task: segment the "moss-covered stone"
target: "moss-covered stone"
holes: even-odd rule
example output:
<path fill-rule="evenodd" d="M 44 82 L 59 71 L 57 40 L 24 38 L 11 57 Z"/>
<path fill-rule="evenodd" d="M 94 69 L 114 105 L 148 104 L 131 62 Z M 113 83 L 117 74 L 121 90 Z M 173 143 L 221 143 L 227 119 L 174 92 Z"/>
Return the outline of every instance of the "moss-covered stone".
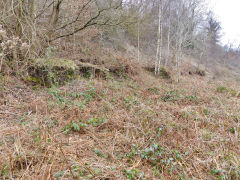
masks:
<path fill-rule="evenodd" d="M 98 65 L 96 65 L 89 63 L 78 62 L 78 71 L 79 75 L 83 75 L 81 76 L 89 78 L 90 76 L 97 77 L 101 77 L 105 78 L 109 72 L 109 69 L 106 69 L 105 67 Z"/>
<path fill-rule="evenodd" d="M 53 84 L 59 84 L 59 85 L 63 84 L 67 81 L 71 80 L 75 78 L 77 74 L 76 71 L 78 67 L 72 60 L 64 59 L 48 59 L 40 58 L 42 59 L 38 59 L 32 60 L 30 67 L 29 65 L 28 73 L 29 75 L 27 79 L 29 81 L 34 85 L 50 86 Z"/>
<path fill-rule="evenodd" d="M 164 67 L 163 66 L 160 70 L 160 76 L 165 79 L 171 79 L 171 76 L 169 71 Z"/>
<path fill-rule="evenodd" d="M 59 68 L 69 69 L 73 70 L 73 71 L 77 69 L 77 65 L 71 60 L 65 59 L 48 59 L 41 58 L 33 60 L 33 63 L 37 66 L 42 67 L 46 67 L 51 69 L 54 68 L 58 67 Z"/>
<path fill-rule="evenodd" d="M 171 79 L 171 74 L 169 70 L 165 67 L 162 67 L 160 70 L 160 72 L 158 76 L 159 76 L 164 79 Z M 144 67 L 144 69 L 154 74 L 155 74 L 155 67 L 153 66 L 149 66 L 151 67 Z"/>

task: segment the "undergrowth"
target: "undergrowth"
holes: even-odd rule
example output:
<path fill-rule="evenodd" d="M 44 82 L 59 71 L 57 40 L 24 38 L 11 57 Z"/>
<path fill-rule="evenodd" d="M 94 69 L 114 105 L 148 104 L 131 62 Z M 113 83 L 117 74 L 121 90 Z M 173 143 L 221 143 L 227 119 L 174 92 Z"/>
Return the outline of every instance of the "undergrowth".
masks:
<path fill-rule="evenodd" d="M 4 113 L 13 113 L 8 115 L 19 120 L 19 125 L 6 126 L 0 130 L 0 179 L 36 179 L 40 178 L 47 179 L 140 179 L 223 179 L 236 180 L 240 178 L 239 139 L 240 128 L 239 123 L 240 119 L 238 97 L 229 95 L 229 89 L 238 89 L 225 85 L 229 88 L 218 87 L 214 84 L 210 84 L 203 80 L 185 77 L 182 83 L 171 84 L 162 79 L 158 79 L 145 73 L 143 78 L 136 79 L 132 78 L 123 79 L 115 78 L 82 80 L 82 90 L 76 90 L 74 85 L 63 88 L 54 86 L 50 88 L 37 91 L 29 90 L 28 99 L 25 94 L 18 93 L 18 98 L 23 103 L 11 109 L 16 101 L 16 97 L 11 95 L 12 91 L 5 91 L 16 86 L 12 82 L 0 92 L 9 98 L 6 104 L 0 104 L 1 108 L 9 107 Z"/>

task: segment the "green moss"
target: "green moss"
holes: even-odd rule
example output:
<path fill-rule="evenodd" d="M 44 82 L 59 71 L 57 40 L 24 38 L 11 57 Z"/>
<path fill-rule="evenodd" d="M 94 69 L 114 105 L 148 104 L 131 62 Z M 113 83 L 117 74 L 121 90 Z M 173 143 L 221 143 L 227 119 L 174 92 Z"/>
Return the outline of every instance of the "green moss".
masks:
<path fill-rule="evenodd" d="M 4 76 L 0 75 L 0 83 L 4 82 Z"/>
<path fill-rule="evenodd" d="M 229 93 L 229 95 L 231 95 L 233 97 L 240 97 L 240 92 L 239 94 L 236 90 L 228 88 L 224 86 L 218 86 L 220 87 L 216 87 L 218 88 L 216 89 L 218 93 Z"/>
<path fill-rule="evenodd" d="M 28 76 L 27 79 L 29 81 L 41 84 L 42 83 L 42 79 L 37 77 L 32 76 Z"/>
<path fill-rule="evenodd" d="M 63 84 L 68 81 L 76 78 L 76 72 L 78 67 L 72 60 L 62 59 L 45 59 L 41 58 L 43 59 L 36 59 L 32 61 L 32 67 L 31 65 L 28 71 L 29 75 L 26 81 L 30 81 L 34 86 L 38 85 L 50 87 L 52 85 L 59 85 Z"/>
<path fill-rule="evenodd" d="M 65 59 L 49 59 L 39 58 L 41 59 L 37 59 L 33 60 L 33 63 L 38 66 L 50 68 L 50 69 L 56 67 L 70 69 L 74 70 L 77 69 L 77 65 L 71 60 Z"/>
<path fill-rule="evenodd" d="M 169 71 L 164 67 L 163 66 L 160 70 L 160 76 L 165 79 L 171 79 L 171 77 Z"/>
<path fill-rule="evenodd" d="M 232 89 L 230 89 L 231 96 L 235 97 L 236 96 L 238 95 L 236 90 Z"/>
<path fill-rule="evenodd" d="M 227 87 L 222 86 L 218 86 L 220 87 L 217 87 L 217 92 L 222 93 L 228 92 L 229 91 Z"/>

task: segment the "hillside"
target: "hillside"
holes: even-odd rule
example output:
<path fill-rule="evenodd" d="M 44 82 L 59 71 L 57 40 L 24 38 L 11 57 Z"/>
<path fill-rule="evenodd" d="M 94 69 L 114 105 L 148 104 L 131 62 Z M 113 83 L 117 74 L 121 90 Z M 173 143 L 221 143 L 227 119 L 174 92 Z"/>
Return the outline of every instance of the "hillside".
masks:
<path fill-rule="evenodd" d="M 0 180 L 128 180 L 201 180 L 240 180 L 240 48 L 231 43 L 223 44 L 222 39 L 224 35 L 221 22 L 213 12 L 208 0 L 0 0 Z"/>
<path fill-rule="evenodd" d="M 106 78 L 86 78 L 80 77 L 63 86 L 47 88 L 32 89 L 14 76 L 1 76 L 0 83 L 0 120 L 1 124 L 0 133 L 0 179 L 230 179 L 235 180 L 239 179 L 240 161 L 239 137 L 240 130 L 239 123 L 240 119 L 239 82 L 233 80 L 229 81 L 212 80 L 208 76 L 188 75 L 181 76 L 181 83 L 156 77 L 140 67 L 138 73 L 130 74 L 124 74 L 120 77 L 110 73 Z"/>

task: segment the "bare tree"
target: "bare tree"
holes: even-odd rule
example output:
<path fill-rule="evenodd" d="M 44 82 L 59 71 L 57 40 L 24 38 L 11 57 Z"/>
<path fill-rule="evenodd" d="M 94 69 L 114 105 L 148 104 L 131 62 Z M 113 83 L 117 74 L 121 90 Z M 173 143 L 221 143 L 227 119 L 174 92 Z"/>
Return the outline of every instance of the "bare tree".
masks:
<path fill-rule="evenodd" d="M 167 64 L 170 58 L 170 43 L 171 29 L 171 1 L 169 1 L 168 11 L 169 13 L 168 19 L 168 23 L 167 38 L 167 57 L 165 61 L 165 66 L 167 66 Z"/>
<path fill-rule="evenodd" d="M 157 50 L 155 64 L 155 74 L 159 74 L 160 73 L 160 69 L 162 57 L 162 0 L 159 0 L 159 7 L 158 12 L 159 10 L 158 21 L 158 27 L 157 42 Z"/>
<path fill-rule="evenodd" d="M 218 43 L 221 36 L 220 31 L 221 33 L 221 25 L 219 21 L 215 18 L 212 12 L 209 12 L 207 22 L 208 23 L 206 28 L 207 30 L 208 40 L 209 46 L 210 44 L 210 49 L 209 53 L 212 54 L 213 54 L 216 49 L 217 45 L 217 43 Z"/>

